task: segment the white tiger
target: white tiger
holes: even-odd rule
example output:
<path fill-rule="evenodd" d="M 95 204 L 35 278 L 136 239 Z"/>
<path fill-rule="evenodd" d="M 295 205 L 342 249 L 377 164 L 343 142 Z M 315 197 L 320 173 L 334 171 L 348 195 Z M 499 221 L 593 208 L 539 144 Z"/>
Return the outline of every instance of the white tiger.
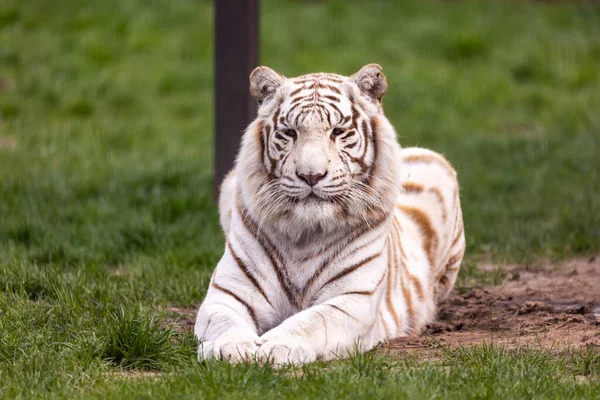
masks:
<path fill-rule="evenodd" d="M 379 65 L 369 64 L 350 77 L 320 73 L 288 79 L 265 67 L 256 68 L 250 76 L 250 92 L 259 102 L 258 116 L 245 131 L 236 165 L 222 184 L 219 205 L 221 222 L 227 241 L 224 254 L 213 274 L 207 294 L 198 312 L 195 333 L 200 342 L 199 359 L 220 358 L 236 362 L 254 358 L 270 360 L 276 364 L 301 363 L 346 356 L 357 348 L 364 352 L 383 340 L 418 333 L 434 318 L 437 304 L 452 288 L 464 254 L 465 243 L 456 172 L 440 154 L 421 148 L 400 149 L 393 126 L 383 114 L 381 100 L 387 89 L 387 81 Z"/>

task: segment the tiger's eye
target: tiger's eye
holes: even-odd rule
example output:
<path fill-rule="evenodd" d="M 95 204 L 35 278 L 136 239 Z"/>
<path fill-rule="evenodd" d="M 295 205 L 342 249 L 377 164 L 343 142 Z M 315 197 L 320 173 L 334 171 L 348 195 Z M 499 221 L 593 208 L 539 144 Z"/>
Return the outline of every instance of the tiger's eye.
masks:
<path fill-rule="evenodd" d="M 282 133 L 289 137 L 293 139 L 296 139 L 297 137 L 297 132 L 293 129 L 287 129 L 288 130 L 284 130 Z"/>
<path fill-rule="evenodd" d="M 346 130 L 342 128 L 335 128 L 332 132 L 333 137 L 338 136 L 342 134 L 345 133 Z"/>

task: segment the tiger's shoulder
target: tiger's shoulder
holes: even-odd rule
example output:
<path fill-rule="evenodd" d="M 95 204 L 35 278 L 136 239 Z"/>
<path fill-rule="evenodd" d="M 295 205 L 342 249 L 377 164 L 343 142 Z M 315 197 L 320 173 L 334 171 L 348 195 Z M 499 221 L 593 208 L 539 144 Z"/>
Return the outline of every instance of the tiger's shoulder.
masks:
<path fill-rule="evenodd" d="M 236 188 L 238 179 L 236 169 L 234 168 L 226 175 L 220 187 L 220 191 L 218 203 L 219 217 L 220 224 L 226 237 L 227 237 L 230 229 L 232 215 L 235 202 Z"/>

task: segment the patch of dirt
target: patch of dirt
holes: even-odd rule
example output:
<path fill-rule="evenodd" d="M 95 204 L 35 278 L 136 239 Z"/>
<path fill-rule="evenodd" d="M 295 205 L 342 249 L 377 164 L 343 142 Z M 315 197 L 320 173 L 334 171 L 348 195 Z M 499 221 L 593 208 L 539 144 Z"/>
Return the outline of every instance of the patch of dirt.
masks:
<path fill-rule="evenodd" d="M 425 359 L 439 357 L 444 348 L 466 347 L 486 343 L 493 343 L 511 348 L 522 346 L 558 351 L 590 347 L 600 349 L 600 256 L 569 261 L 554 269 L 531 269 L 525 266 L 513 265 L 505 267 L 511 278 L 499 286 L 474 289 L 461 295 L 455 290 L 440 306 L 437 321 L 429 325 L 425 334 L 421 336 L 396 339 L 385 344 L 381 349 L 393 354 L 417 356 Z"/>
<path fill-rule="evenodd" d="M 16 149 L 17 145 L 16 139 L 13 138 L 8 136 L 3 136 L 5 137 L 0 136 L 0 149 L 5 149 L 12 150 Z"/>
<path fill-rule="evenodd" d="M 158 380 L 165 375 L 159 372 L 151 371 L 146 371 L 133 370 L 129 371 L 117 371 L 105 372 L 103 375 L 109 378 L 116 379 L 138 379 L 147 378 L 153 380 Z"/>
<path fill-rule="evenodd" d="M 0 78 L 0 93 L 6 93 L 12 91 L 12 90 L 14 87 L 14 83 L 10 80 L 6 78 Z"/>
<path fill-rule="evenodd" d="M 169 325 L 173 324 L 175 330 L 182 332 L 193 332 L 194 328 L 197 311 L 197 307 L 195 308 L 169 307 L 165 311 L 167 312 L 167 316 L 165 320 Z"/>

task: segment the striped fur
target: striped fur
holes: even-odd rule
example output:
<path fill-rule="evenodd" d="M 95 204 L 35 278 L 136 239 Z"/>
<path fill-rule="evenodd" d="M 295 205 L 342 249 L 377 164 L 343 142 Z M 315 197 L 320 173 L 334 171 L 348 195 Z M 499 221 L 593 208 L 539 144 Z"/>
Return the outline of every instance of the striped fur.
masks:
<path fill-rule="evenodd" d="M 355 349 L 368 350 L 382 340 L 419 333 L 435 316 L 436 305 L 452 289 L 465 249 L 465 243 L 456 174 L 449 162 L 439 154 L 420 148 L 401 149 L 396 140 L 396 133 L 383 113 L 381 101 L 388 85 L 379 66 L 370 64 L 351 77 L 329 74 L 313 74 L 287 79 L 262 66 L 251 75 L 251 91 L 260 103 L 257 119 L 245 131 L 236 166 L 222 184 L 219 204 L 221 223 L 227 239 L 225 251 L 214 273 L 205 299 L 199 310 L 195 330 L 200 343 L 199 359 L 222 358 L 235 361 L 256 357 L 269 358 L 276 363 L 300 363 L 342 357 Z"/>

